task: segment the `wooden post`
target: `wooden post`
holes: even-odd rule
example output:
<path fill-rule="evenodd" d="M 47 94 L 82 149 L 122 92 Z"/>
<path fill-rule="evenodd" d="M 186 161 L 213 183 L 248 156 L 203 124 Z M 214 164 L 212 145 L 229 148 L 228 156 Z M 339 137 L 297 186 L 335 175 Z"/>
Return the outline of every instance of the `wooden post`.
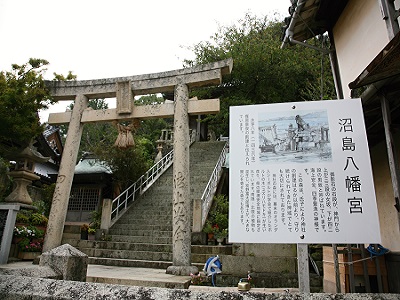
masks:
<path fill-rule="evenodd" d="M 400 176 L 399 167 L 399 162 L 396 155 L 395 147 L 392 136 L 391 131 L 391 120 L 390 109 L 388 101 L 383 94 L 381 97 L 381 102 L 382 114 L 384 126 L 388 157 L 393 190 L 395 202 L 395 206 L 397 210 L 398 220 L 398 225 L 400 229 L 400 191 L 400 184 L 399 180 Z"/>
<path fill-rule="evenodd" d="M 348 255 L 349 271 L 349 281 L 350 293 L 355 293 L 354 275 L 353 257 L 352 252 L 352 248 L 351 244 L 347 244 Z"/>
<path fill-rule="evenodd" d="M 369 278 L 367 262 L 365 259 L 365 249 L 364 244 L 360 244 L 359 247 L 361 251 L 361 258 L 364 260 L 362 261 L 363 267 L 363 273 L 365 285 L 366 291 L 364 292 L 368 293 L 372 292 L 371 291 Z"/>
<path fill-rule="evenodd" d="M 299 292 L 302 293 L 310 293 L 310 289 L 309 270 L 308 245 L 307 244 L 297 244 L 297 248 L 298 268 L 298 272 Z"/>
<path fill-rule="evenodd" d="M 335 277 L 336 289 L 336 293 L 341 293 L 340 273 L 338 258 L 337 245 L 338 244 L 332 244 L 333 253 L 334 263 Z"/>

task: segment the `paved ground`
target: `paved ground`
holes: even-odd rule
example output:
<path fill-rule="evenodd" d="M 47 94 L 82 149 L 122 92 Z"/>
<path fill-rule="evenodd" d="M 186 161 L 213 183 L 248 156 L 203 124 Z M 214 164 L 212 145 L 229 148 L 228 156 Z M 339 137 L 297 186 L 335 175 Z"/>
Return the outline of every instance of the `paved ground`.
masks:
<path fill-rule="evenodd" d="M 189 286 L 191 278 L 190 276 L 179 276 L 168 274 L 166 274 L 166 270 L 160 269 L 125 267 L 120 267 L 97 265 L 88 265 L 87 282 L 109 283 L 116 284 L 131 285 L 153 287 L 187 288 Z"/>
<path fill-rule="evenodd" d="M 98 265 L 88 265 L 87 277 L 87 281 L 90 282 L 106 283 L 128 285 L 154 287 L 181 288 L 189 288 L 190 290 L 205 291 L 209 290 L 216 291 L 237 291 L 237 287 L 218 287 L 189 285 L 190 281 L 190 276 L 178 276 L 166 274 L 165 270 L 161 269 L 122 267 L 118 267 Z M 0 265 L 0 268 L 10 269 L 27 268 L 38 268 L 38 265 L 34 265 L 31 261 L 21 261 L 19 262 L 15 262 L 4 265 Z M 298 292 L 298 289 L 288 289 L 278 288 L 274 289 L 268 288 L 252 288 L 250 292 L 269 293 L 282 293 L 289 292 L 291 293 Z"/>

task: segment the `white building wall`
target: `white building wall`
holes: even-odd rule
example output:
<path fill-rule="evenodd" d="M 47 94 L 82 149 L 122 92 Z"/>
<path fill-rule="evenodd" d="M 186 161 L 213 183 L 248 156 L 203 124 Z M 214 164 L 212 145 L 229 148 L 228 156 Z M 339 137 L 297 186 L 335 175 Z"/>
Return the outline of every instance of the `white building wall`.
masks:
<path fill-rule="evenodd" d="M 377 198 L 377 204 L 379 219 L 382 245 L 392 251 L 400 251 L 400 228 L 396 209 L 394 207 L 395 202 L 392 184 L 390 174 L 389 164 L 387 158 L 386 142 L 384 140 L 370 150 L 374 181 L 375 191 Z M 400 134 L 395 137 L 397 149 L 400 145 Z"/>
<path fill-rule="evenodd" d="M 350 98 L 350 91 L 348 84 L 356 79 L 365 68 L 386 45 L 389 41 L 385 22 L 382 17 L 378 0 L 350 0 L 337 22 L 333 30 L 340 72 L 344 95 L 344 98 Z"/>
<path fill-rule="evenodd" d="M 350 98 L 350 91 L 348 84 L 356 79 L 360 74 L 386 45 L 389 41 L 386 24 L 382 17 L 380 9 L 379 0 L 350 0 L 334 28 L 333 32 L 344 94 L 344 98 Z M 396 209 L 394 207 L 395 202 L 388 161 L 386 147 L 386 142 L 382 141 L 381 143 L 370 149 L 376 195 L 379 216 L 380 228 L 383 246 L 388 248 L 392 251 L 400 251 L 400 232 L 399 221 Z M 400 6 L 400 0 L 395 0 L 395 6 L 397 10 Z M 400 146 L 400 136 L 396 135 L 397 146 Z"/>

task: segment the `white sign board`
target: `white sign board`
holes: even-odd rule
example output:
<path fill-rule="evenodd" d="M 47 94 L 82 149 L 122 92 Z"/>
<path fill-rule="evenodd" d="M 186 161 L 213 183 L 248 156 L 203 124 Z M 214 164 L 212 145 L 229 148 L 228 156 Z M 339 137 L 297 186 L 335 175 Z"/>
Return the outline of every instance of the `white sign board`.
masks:
<path fill-rule="evenodd" d="M 229 241 L 243 243 L 380 243 L 380 233 L 373 180 L 362 109 L 360 99 L 343 100 L 316 101 L 230 107 L 230 144 L 229 167 L 230 192 Z"/>

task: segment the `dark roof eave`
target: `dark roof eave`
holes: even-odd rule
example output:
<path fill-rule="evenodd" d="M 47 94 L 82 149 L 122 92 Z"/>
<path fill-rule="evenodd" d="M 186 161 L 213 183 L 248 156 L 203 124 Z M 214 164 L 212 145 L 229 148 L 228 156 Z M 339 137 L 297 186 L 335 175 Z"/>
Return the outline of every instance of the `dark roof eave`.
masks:
<path fill-rule="evenodd" d="M 302 42 L 331 30 L 336 23 L 343 10 L 347 4 L 349 0 L 299 0 L 296 5 L 302 4 L 300 8 L 291 17 L 290 23 L 288 27 L 291 27 L 292 35 L 291 37 L 296 40 Z M 287 32 L 283 38 L 284 43 L 288 43 Z"/>

